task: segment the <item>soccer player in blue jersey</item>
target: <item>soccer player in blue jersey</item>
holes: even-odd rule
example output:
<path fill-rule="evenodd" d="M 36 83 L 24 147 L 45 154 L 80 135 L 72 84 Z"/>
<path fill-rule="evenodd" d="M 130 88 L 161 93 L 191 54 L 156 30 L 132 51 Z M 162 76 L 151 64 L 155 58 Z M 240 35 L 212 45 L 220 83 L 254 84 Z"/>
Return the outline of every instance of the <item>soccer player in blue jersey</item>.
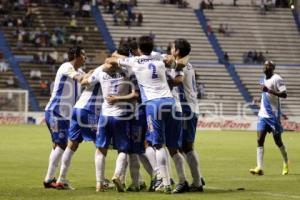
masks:
<path fill-rule="evenodd" d="M 279 75 L 274 73 L 275 68 L 275 64 L 271 61 L 266 61 L 264 65 L 263 71 L 265 76 L 261 81 L 261 90 L 262 92 L 260 109 L 258 114 L 257 135 L 257 144 L 258 142 L 257 151 L 257 164 L 256 168 L 249 170 L 251 174 L 258 175 L 264 175 L 263 167 L 264 145 L 265 138 L 268 132 L 272 132 L 274 140 L 280 151 L 283 159 L 283 166 L 282 175 L 287 175 L 289 171 L 288 166 L 288 159 L 287 152 L 285 146 L 282 141 L 281 135 L 283 131 L 280 120 L 281 114 L 282 116 L 281 109 L 280 98 L 287 98 L 287 94 L 286 87 L 283 80 Z"/>
<path fill-rule="evenodd" d="M 204 179 L 201 177 L 199 160 L 197 153 L 194 149 L 194 144 L 196 132 L 199 110 L 197 99 L 197 95 L 195 73 L 193 68 L 191 64 L 187 63 L 185 67 L 181 70 L 182 74 L 178 74 L 173 80 L 173 84 L 178 86 L 183 116 L 183 122 L 182 145 L 182 150 L 185 155 L 188 164 L 193 178 L 193 182 L 189 187 L 189 191 L 196 191 L 203 192 Z M 189 42 L 185 39 L 179 39 L 175 40 L 172 45 L 171 49 L 171 53 L 175 58 L 177 60 L 184 59 L 189 54 L 191 50 L 191 46 Z M 180 184 L 175 188 L 174 193 L 179 192 L 187 189 L 187 182 L 183 183 L 185 184 Z"/>
<path fill-rule="evenodd" d="M 80 94 L 81 90 L 80 86 L 79 81 L 81 81 L 84 73 L 79 69 L 85 62 L 86 58 L 84 49 L 81 47 L 74 47 L 69 49 L 68 53 L 69 61 L 62 64 L 58 70 L 56 74 L 53 91 L 50 100 L 47 105 L 45 109 L 45 120 L 51 135 L 53 146 L 52 150 L 49 157 L 49 161 L 48 170 L 44 182 L 44 188 L 55 188 L 56 185 L 55 172 L 65 148 L 66 148 L 67 144 L 67 139 L 69 126 L 71 115 L 72 108 L 75 104 Z"/>

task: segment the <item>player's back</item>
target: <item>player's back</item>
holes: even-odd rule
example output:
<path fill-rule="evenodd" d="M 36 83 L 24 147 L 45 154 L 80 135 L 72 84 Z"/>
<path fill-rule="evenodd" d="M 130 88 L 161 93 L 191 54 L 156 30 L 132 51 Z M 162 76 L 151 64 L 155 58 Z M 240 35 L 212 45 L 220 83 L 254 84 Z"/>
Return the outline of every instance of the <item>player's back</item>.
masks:
<path fill-rule="evenodd" d="M 97 75 L 96 75 L 101 85 L 102 92 L 104 101 L 102 105 L 102 114 L 108 116 L 121 116 L 125 114 L 126 114 L 127 108 L 127 104 L 125 103 L 116 103 L 112 105 L 108 103 L 106 99 L 105 98 L 111 95 L 118 96 L 123 96 L 129 94 L 130 90 L 131 83 L 129 80 L 129 75 L 127 71 L 122 69 L 118 71 L 111 74 L 109 74 L 105 72 L 101 69 Z"/>
<path fill-rule="evenodd" d="M 183 111 L 188 110 L 197 114 L 199 113 L 199 110 L 197 100 L 197 92 L 196 83 L 195 72 L 192 65 L 189 62 L 183 69 L 183 82 L 182 84 L 178 86 L 180 95 L 180 100 L 182 105 Z"/>
<path fill-rule="evenodd" d="M 144 55 L 142 56 L 136 57 L 129 59 L 123 63 L 126 66 L 130 66 L 135 74 L 138 82 L 143 103 L 150 100 L 167 97 L 172 97 L 166 78 L 166 69 L 163 60 L 163 56 L 148 56 Z M 122 61 L 120 63 L 122 66 Z"/>
<path fill-rule="evenodd" d="M 80 85 L 77 81 L 72 79 L 72 73 L 76 72 L 73 66 L 70 62 L 66 62 L 61 65 L 56 74 L 54 85 L 50 100 L 49 101 L 45 109 L 47 111 L 52 111 L 64 117 L 68 118 L 71 116 L 71 112 L 72 108 L 75 104 L 77 99 L 80 94 L 81 90 Z"/>

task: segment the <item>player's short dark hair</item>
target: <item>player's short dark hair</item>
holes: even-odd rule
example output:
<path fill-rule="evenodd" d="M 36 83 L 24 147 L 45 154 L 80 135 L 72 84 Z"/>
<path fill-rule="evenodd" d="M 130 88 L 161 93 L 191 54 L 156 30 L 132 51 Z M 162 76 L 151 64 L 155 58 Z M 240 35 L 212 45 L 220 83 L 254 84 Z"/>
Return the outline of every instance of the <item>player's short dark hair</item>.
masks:
<path fill-rule="evenodd" d="M 141 36 L 139 39 L 139 40 L 138 44 L 139 48 L 143 54 L 148 55 L 150 55 L 153 50 L 154 46 L 154 42 L 152 38 L 149 36 Z"/>
<path fill-rule="evenodd" d="M 177 50 L 179 50 L 179 55 L 180 57 L 184 57 L 188 55 L 189 54 L 191 50 L 191 46 L 189 42 L 186 39 L 180 38 L 178 40 L 177 38 L 174 42 L 175 48 Z"/>
<path fill-rule="evenodd" d="M 128 57 L 129 55 L 129 50 L 130 50 L 128 42 L 124 42 L 126 43 L 122 43 L 121 46 L 120 44 L 117 50 L 117 53 L 124 56 Z"/>
<path fill-rule="evenodd" d="M 71 61 L 80 56 L 82 51 L 84 48 L 80 46 L 75 46 L 70 48 L 69 47 L 68 54 L 68 60 Z"/>
<path fill-rule="evenodd" d="M 128 43 L 130 50 L 134 50 L 138 49 L 138 43 L 136 39 L 131 39 L 133 40 L 128 41 Z"/>
<path fill-rule="evenodd" d="M 274 71 L 276 66 L 274 62 L 270 60 L 266 60 L 264 64 L 266 66 L 269 68 L 273 69 Z"/>

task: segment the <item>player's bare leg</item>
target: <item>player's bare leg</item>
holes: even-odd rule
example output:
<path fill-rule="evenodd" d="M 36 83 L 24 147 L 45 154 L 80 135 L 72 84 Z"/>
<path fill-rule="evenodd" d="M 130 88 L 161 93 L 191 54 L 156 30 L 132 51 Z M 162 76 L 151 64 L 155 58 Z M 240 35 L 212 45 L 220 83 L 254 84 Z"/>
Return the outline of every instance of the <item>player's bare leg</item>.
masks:
<path fill-rule="evenodd" d="M 277 135 L 273 135 L 274 140 L 280 151 L 283 159 L 283 166 L 282 175 L 287 175 L 289 171 L 288 164 L 288 157 L 285 145 L 283 144 L 281 134 L 275 134 Z"/>

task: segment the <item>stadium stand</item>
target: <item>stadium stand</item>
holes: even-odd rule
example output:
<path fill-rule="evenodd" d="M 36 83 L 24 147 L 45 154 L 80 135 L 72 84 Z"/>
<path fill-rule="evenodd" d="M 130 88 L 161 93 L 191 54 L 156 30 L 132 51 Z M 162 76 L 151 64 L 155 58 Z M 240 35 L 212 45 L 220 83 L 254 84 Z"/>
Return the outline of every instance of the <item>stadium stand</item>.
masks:
<path fill-rule="evenodd" d="M 143 22 L 142 26 L 126 26 L 114 25 L 112 14 L 105 13 L 102 7 L 100 7 L 104 19 L 109 29 L 115 44 L 117 47 L 121 37 L 125 36 L 138 37 L 141 35 L 148 35 L 152 31 L 155 37 L 156 46 L 166 48 L 168 44 L 178 37 L 182 37 L 188 39 L 192 45 L 191 60 L 213 61 L 217 61 L 217 58 L 214 53 L 211 46 L 202 30 L 192 8 L 177 8 L 176 5 L 164 4 L 160 4 L 158 0 L 139 0 L 137 8 L 136 6 L 133 12 L 141 12 L 143 15 Z"/>
<path fill-rule="evenodd" d="M 299 56 L 300 50 L 299 34 L 290 9 L 284 8 L 275 8 L 263 15 L 262 15 L 259 7 L 255 6 L 241 6 L 235 7 L 227 5 L 216 5 L 214 10 L 204 10 L 206 17 L 209 19 L 214 32 L 217 36 L 219 42 L 223 50 L 229 54 L 230 61 L 234 63 L 243 63 L 243 55 L 249 51 L 255 51 L 263 53 L 265 57 L 273 60 L 279 64 L 298 64 L 300 60 Z M 228 36 L 218 32 L 219 24 L 229 24 L 233 32 Z"/>
<path fill-rule="evenodd" d="M 282 110 L 285 115 L 290 116 L 299 116 L 300 112 L 300 104 L 299 100 L 300 96 L 300 91 L 299 84 L 300 74 L 298 73 L 299 69 L 299 66 L 295 67 L 287 66 L 277 66 L 275 72 L 279 74 L 284 80 L 287 87 L 288 97 L 287 99 L 282 99 Z M 259 81 L 263 74 L 262 71 L 262 67 L 257 65 L 236 65 L 236 69 L 241 78 L 242 81 L 246 87 L 258 104 L 260 103 L 260 95 L 261 95 L 259 87 Z"/>
<path fill-rule="evenodd" d="M 74 46 L 67 38 L 72 34 L 78 37 L 79 33 L 83 37 L 83 41 L 81 45 L 85 48 L 88 59 L 86 66 L 86 70 L 99 66 L 103 61 L 107 53 L 103 40 L 95 25 L 94 19 L 90 17 L 82 17 L 80 16 L 76 17 L 77 21 L 77 26 L 76 30 L 71 30 L 68 26 L 71 18 L 63 15 L 63 8 L 54 4 L 49 3 L 40 5 L 33 2 L 30 6 L 32 11 L 36 16 L 32 27 L 24 27 L 23 29 L 28 33 L 32 31 L 41 31 L 51 35 L 56 27 L 66 27 L 65 43 L 54 46 L 49 46 L 44 44 L 37 46 L 31 43 L 23 42 L 22 48 L 17 48 L 17 42 L 12 33 L 16 30 L 16 27 L 3 27 L 3 31 L 8 42 L 15 56 L 25 57 L 27 61 L 22 61 L 19 63 L 21 68 L 40 104 L 42 110 L 44 108 L 49 99 L 49 93 L 45 94 L 41 84 L 41 80 L 45 80 L 49 91 L 51 83 L 54 79 L 57 67 L 63 62 L 63 55 L 69 47 Z M 57 62 L 52 63 L 38 62 L 33 62 L 33 57 L 39 53 L 44 54 L 50 54 L 57 51 L 58 57 Z M 15 18 L 24 16 L 26 12 L 23 10 L 17 10 L 19 11 L 10 12 L 10 17 Z M 41 78 L 34 80 L 31 78 L 31 71 L 41 71 Z"/>
<path fill-rule="evenodd" d="M 249 109 L 244 100 L 233 81 L 224 67 L 224 65 L 219 64 L 197 63 L 193 63 L 195 69 L 197 84 L 204 84 L 205 89 L 205 93 L 204 97 L 200 101 L 200 113 L 208 115 L 243 115 L 244 113 L 248 115 L 253 115 L 253 112 Z M 242 109 L 244 105 L 245 107 L 244 112 Z"/>

